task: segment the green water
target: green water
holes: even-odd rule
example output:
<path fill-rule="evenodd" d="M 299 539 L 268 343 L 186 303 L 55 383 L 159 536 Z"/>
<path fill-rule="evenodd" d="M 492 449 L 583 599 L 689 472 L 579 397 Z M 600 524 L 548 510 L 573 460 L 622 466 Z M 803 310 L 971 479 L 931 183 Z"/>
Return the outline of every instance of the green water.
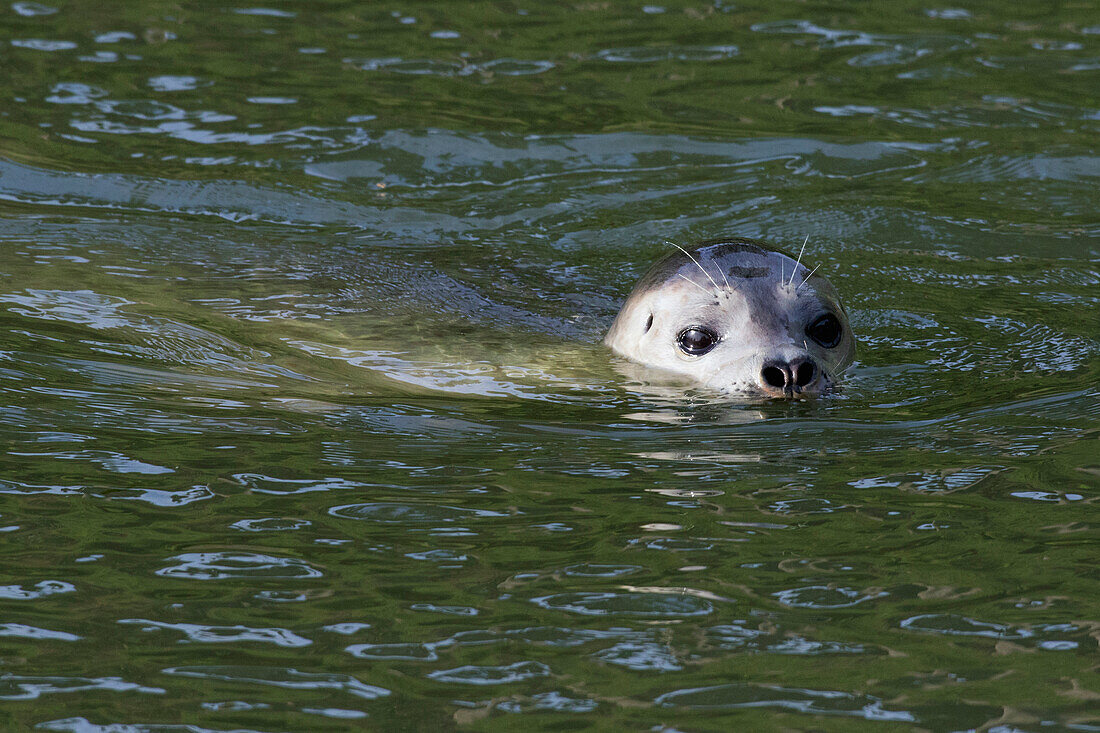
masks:
<path fill-rule="evenodd" d="M 6 730 L 107 731 L 553 730 L 1100 731 L 1098 544 L 1098 239 L 1100 15 L 1094 3 L 640 3 L 278 3 L 267 6 L 43 0 L 0 6 L 0 727 Z M 598 342 L 635 278 L 671 245 L 732 234 L 798 249 L 842 292 L 859 340 L 857 360 L 838 394 L 809 404 L 734 404 L 699 392 L 670 397 L 636 381 Z"/>

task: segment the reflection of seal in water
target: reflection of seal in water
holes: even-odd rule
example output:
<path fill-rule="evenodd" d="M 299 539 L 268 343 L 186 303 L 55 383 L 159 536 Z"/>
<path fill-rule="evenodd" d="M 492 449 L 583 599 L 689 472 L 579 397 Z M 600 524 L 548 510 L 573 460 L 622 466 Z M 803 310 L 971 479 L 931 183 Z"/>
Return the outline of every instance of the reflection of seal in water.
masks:
<path fill-rule="evenodd" d="M 855 342 L 839 297 L 829 282 L 790 257 L 751 239 L 734 238 L 705 241 L 693 250 L 674 253 L 653 265 L 634 287 L 609 330 L 604 342 L 617 353 L 637 363 L 674 372 L 726 391 L 786 398 L 820 393 L 828 389 L 854 356 Z"/>

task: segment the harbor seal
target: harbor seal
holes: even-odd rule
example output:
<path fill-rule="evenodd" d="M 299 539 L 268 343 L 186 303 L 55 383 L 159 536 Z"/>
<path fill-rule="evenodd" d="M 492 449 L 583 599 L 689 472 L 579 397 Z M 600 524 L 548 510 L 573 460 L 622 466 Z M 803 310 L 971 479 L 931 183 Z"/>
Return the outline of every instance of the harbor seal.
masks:
<path fill-rule="evenodd" d="M 817 395 L 828 391 L 855 354 L 855 340 L 845 311 L 833 286 L 823 277 L 791 257 L 759 241 L 740 237 L 705 241 L 688 250 L 681 248 L 655 263 L 637 282 L 612 324 L 603 342 L 616 353 L 634 362 L 684 376 L 724 392 L 787 399 Z"/>

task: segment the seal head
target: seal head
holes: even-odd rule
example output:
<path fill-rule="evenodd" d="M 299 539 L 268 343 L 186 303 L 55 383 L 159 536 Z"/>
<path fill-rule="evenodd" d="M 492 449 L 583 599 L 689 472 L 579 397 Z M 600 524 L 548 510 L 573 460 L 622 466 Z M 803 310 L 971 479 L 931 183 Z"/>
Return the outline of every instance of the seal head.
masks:
<path fill-rule="evenodd" d="M 616 353 L 639 364 L 672 372 L 726 392 L 780 398 L 796 398 L 825 393 L 855 355 L 855 341 L 845 311 L 832 284 L 786 254 L 752 239 L 731 238 L 706 241 L 692 249 L 675 252 L 654 264 L 638 281 L 612 324 L 603 342 Z"/>

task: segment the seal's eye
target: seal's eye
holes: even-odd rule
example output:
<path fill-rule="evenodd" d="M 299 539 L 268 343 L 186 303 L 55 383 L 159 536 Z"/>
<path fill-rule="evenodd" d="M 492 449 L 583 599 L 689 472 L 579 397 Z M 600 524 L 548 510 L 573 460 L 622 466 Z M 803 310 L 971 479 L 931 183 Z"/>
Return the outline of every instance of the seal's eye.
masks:
<path fill-rule="evenodd" d="M 813 340 L 825 348 L 834 348 L 840 343 L 843 333 L 843 329 L 839 320 L 835 315 L 827 314 L 820 317 L 805 329 L 805 333 Z"/>
<path fill-rule="evenodd" d="M 708 328 L 694 326 L 685 329 L 680 332 L 677 339 L 680 348 L 684 353 L 695 356 L 702 355 L 710 351 L 718 341 L 718 336 Z"/>

